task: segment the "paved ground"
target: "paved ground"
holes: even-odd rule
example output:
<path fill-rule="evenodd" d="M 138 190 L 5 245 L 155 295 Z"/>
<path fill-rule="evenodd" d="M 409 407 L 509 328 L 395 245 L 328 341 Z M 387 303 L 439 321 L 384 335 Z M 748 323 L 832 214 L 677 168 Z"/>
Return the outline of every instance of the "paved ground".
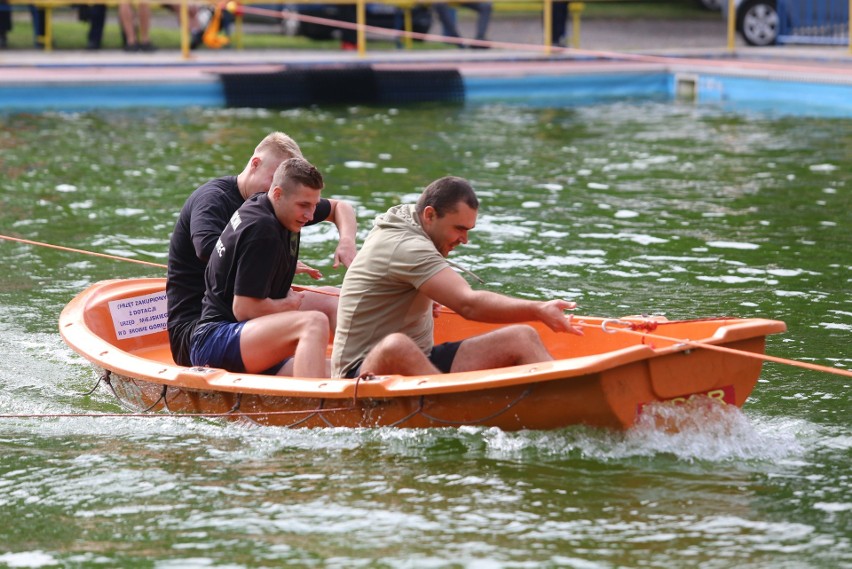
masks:
<path fill-rule="evenodd" d="M 601 50 L 652 50 L 679 48 L 720 48 L 726 45 L 726 27 L 720 15 L 718 19 L 708 20 L 592 19 L 581 20 L 580 47 L 584 49 Z M 490 39 L 502 41 L 519 41 L 538 44 L 543 39 L 541 25 L 536 19 L 523 21 L 516 18 L 495 18 L 490 27 Z M 462 26 L 472 32 L 472 22 L 463 18 Z"/>

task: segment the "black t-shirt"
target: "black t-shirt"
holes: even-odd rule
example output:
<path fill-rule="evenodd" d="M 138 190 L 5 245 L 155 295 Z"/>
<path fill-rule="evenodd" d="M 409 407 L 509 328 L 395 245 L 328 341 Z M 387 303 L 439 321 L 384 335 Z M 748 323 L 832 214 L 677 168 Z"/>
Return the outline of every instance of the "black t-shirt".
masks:
<path fill-rule="evenodd" d="M 233 313 L 233 300 L 235 295 L 257 298 L 285 298 L 289 292 L 295 272 L 299 250 L 299 233 L 290 232 L 280 224 L 266 193 L 259 193 L 247 200 L 233 215 L 216 243 L 205 273 L 206 292 L 202 302 L 202 311 L 199 323 L 223 321 L 238 322 Z M 321 199 L 315 210 L 314 218 L 306 225 L 310 225 L 326 220 L 330 214 L 331 206 L 329 200 Z"/>
<path fill-rule="evenodd" d="M 234 212 L 243 204 L 244 200 L 238 188 L 236 176 L 227 176 L 208 181 L 193 192 L 183 206 L 171 237 L 169 247 L 166 291 L 168 308 L 168 327 L 171 332 L 177 325 L 196 321 L 200 318 L 202 302 L 205 291 L 204 273 L 215 244 Z"/>

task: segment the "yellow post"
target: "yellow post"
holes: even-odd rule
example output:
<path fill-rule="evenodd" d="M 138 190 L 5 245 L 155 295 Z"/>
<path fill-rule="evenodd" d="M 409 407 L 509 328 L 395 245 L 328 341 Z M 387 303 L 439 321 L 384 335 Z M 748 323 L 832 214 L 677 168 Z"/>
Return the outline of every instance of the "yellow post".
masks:
<path fill-rule="evenodd" d="M 180 26 L 181 50 L 183 59 L 190 59 L 189 17 L 188 0 L 182 0 L 180 4 L 180 14 L 179 12 Z"/>
<path fill-rule="evenodd" d="M 571 2 L 569 5 L 569 9 L 572 21 L 572 30 L 571 47 L 578 50 L 580 46 L 580 32 L 581 14 L 585 7 L 585 4 L 581 2 Z"/>
<path fill-rule="evenodd" d="M 45 6 L 44 36 L 40 38 L 44 44 L 44 49 L 47 53 L 52 51 L 52 6 Z"/>
<path fill-rule="evenodd" d="M 404 47 L 409 50 L 413 48 L 413 40 L 410 34 L 413 30 L 413 24 L 412 7 L 409 3 L 404 9 L 404 30 L 406 34 L 404 38 Z"/>
<path fill-rule="evenodd" d="M 545 50 L 544 48 L 545 55 L 550 55 L 552 51 L 553 38 L 552 37 L 552 24 L 553 20 L 552 15 L 552 0 L 544 0 L 543 7 L 543 20 L 544 42 Z"/>
<path fill-rule="evenodd" d="M 356 5 L 357 38 L 358 56 L 364 57 L 366 54 L 366 40 L 364 27 L 366 22 L 365 0 L 357 0 Z"/>
<path fill-rule="evenodd" d="M 736 31 L 735 26 L 736 21 L 735 4 L 734 0 L 728 0 L 727 29 L 727 50 L 730 52 L 734 52 L 735 48 L 735 35 Z M 852 0 L 850 0 L 850 5 L 852 5 Z"/>

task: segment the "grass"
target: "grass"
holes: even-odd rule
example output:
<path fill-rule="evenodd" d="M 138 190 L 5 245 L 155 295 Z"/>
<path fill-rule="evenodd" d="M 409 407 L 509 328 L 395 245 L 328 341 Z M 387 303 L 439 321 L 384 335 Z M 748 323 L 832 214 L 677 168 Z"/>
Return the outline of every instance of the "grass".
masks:
<path fill-rule="evenodd" d="M 697 0 L 587 0 L 581 18 L 613 18 L 624 19 L 641 18 L 672 19 L 690 19 L 719 18 L 719 14 L 700 9 Z M 247 25 L 243 37 L 244 49 L 337 50 L 341 47 L 336 40 L 313 40 L 299 36 L 290 36 L 280 33 L 279 27 L 273 23 L 266 25 Z M 89 23 L 77 21 L 75 9 L 58 9 L 54 11 L 53 26 L 54 50 L 80 50 L 85 49 Z M 154 9 L 154 23 L 150 33 L 153 44 L 162 50 L 179 50 L 181 46 L 177 18 L 165 9 Z M 34 45 L 31 18 L 27 11 L 15 11 L 13 28 L 8 37 L 9 49 L 31 49 Z M 109 8 L 102 46 L 102 50 L 122 50 L 122 42 L 115 9 Z M 494 18 L 537 18 L 540 12 L 525 9 L 522 4 L 496 4 Z M 368 50 L 391 50 L 396 48 L 394 41 L 370 39 Z M 414 49 L 445 49 L 446 45 L 415 42 Z M 459 18 L 476 17 L 471 11 L 459 10 Z M 439 29 L 435 23 L 432 30 Z"/>

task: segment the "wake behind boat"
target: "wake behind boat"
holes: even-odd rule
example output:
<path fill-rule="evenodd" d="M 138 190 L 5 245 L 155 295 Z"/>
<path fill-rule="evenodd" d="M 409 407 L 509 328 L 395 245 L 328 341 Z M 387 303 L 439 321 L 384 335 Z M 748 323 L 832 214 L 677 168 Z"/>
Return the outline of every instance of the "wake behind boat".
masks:
<path fill-rule="evenodd" d="M 385 376 L 360 379 L 297 378 L 226 372 L 221 369 L 177 366 L 172 360 L 166 328 L 165 278 L 100 281 L 83 291 L 66 306 L 59 318 L 60 333 L 71 348 L 94 364 L 117 397 L 129 408 L 139 411 L 162 411 L 249 420 L 265 425 L 297 427 L 384 427 L 424 428 L 469 425 L 494 426 L 509 431 L 525 429 L 555 429 L 577 424 L 624 429 L 633 426 L 646 405 L 663 402 L 680 403 L 696 397 L 741 407 L 756 385 L 762 363 L 766 335 L 786 331 L 784 322 L 763 319 L 717 318 L 681 321 L 629 318 L 616 321 L 596 317 L 574 316 L 574 322 L 584 327 L 584 337 L 554 333 L 540 323 L 532 323 L 556 360 L 537 364 L 432 376 Z M 469 321 L 445 309 L 435 321 L 435 343 L 454 341 L 496 329 L 502 325 Z M 694 349 L 701 346 L 724 346 L 727 350 Z"/>

